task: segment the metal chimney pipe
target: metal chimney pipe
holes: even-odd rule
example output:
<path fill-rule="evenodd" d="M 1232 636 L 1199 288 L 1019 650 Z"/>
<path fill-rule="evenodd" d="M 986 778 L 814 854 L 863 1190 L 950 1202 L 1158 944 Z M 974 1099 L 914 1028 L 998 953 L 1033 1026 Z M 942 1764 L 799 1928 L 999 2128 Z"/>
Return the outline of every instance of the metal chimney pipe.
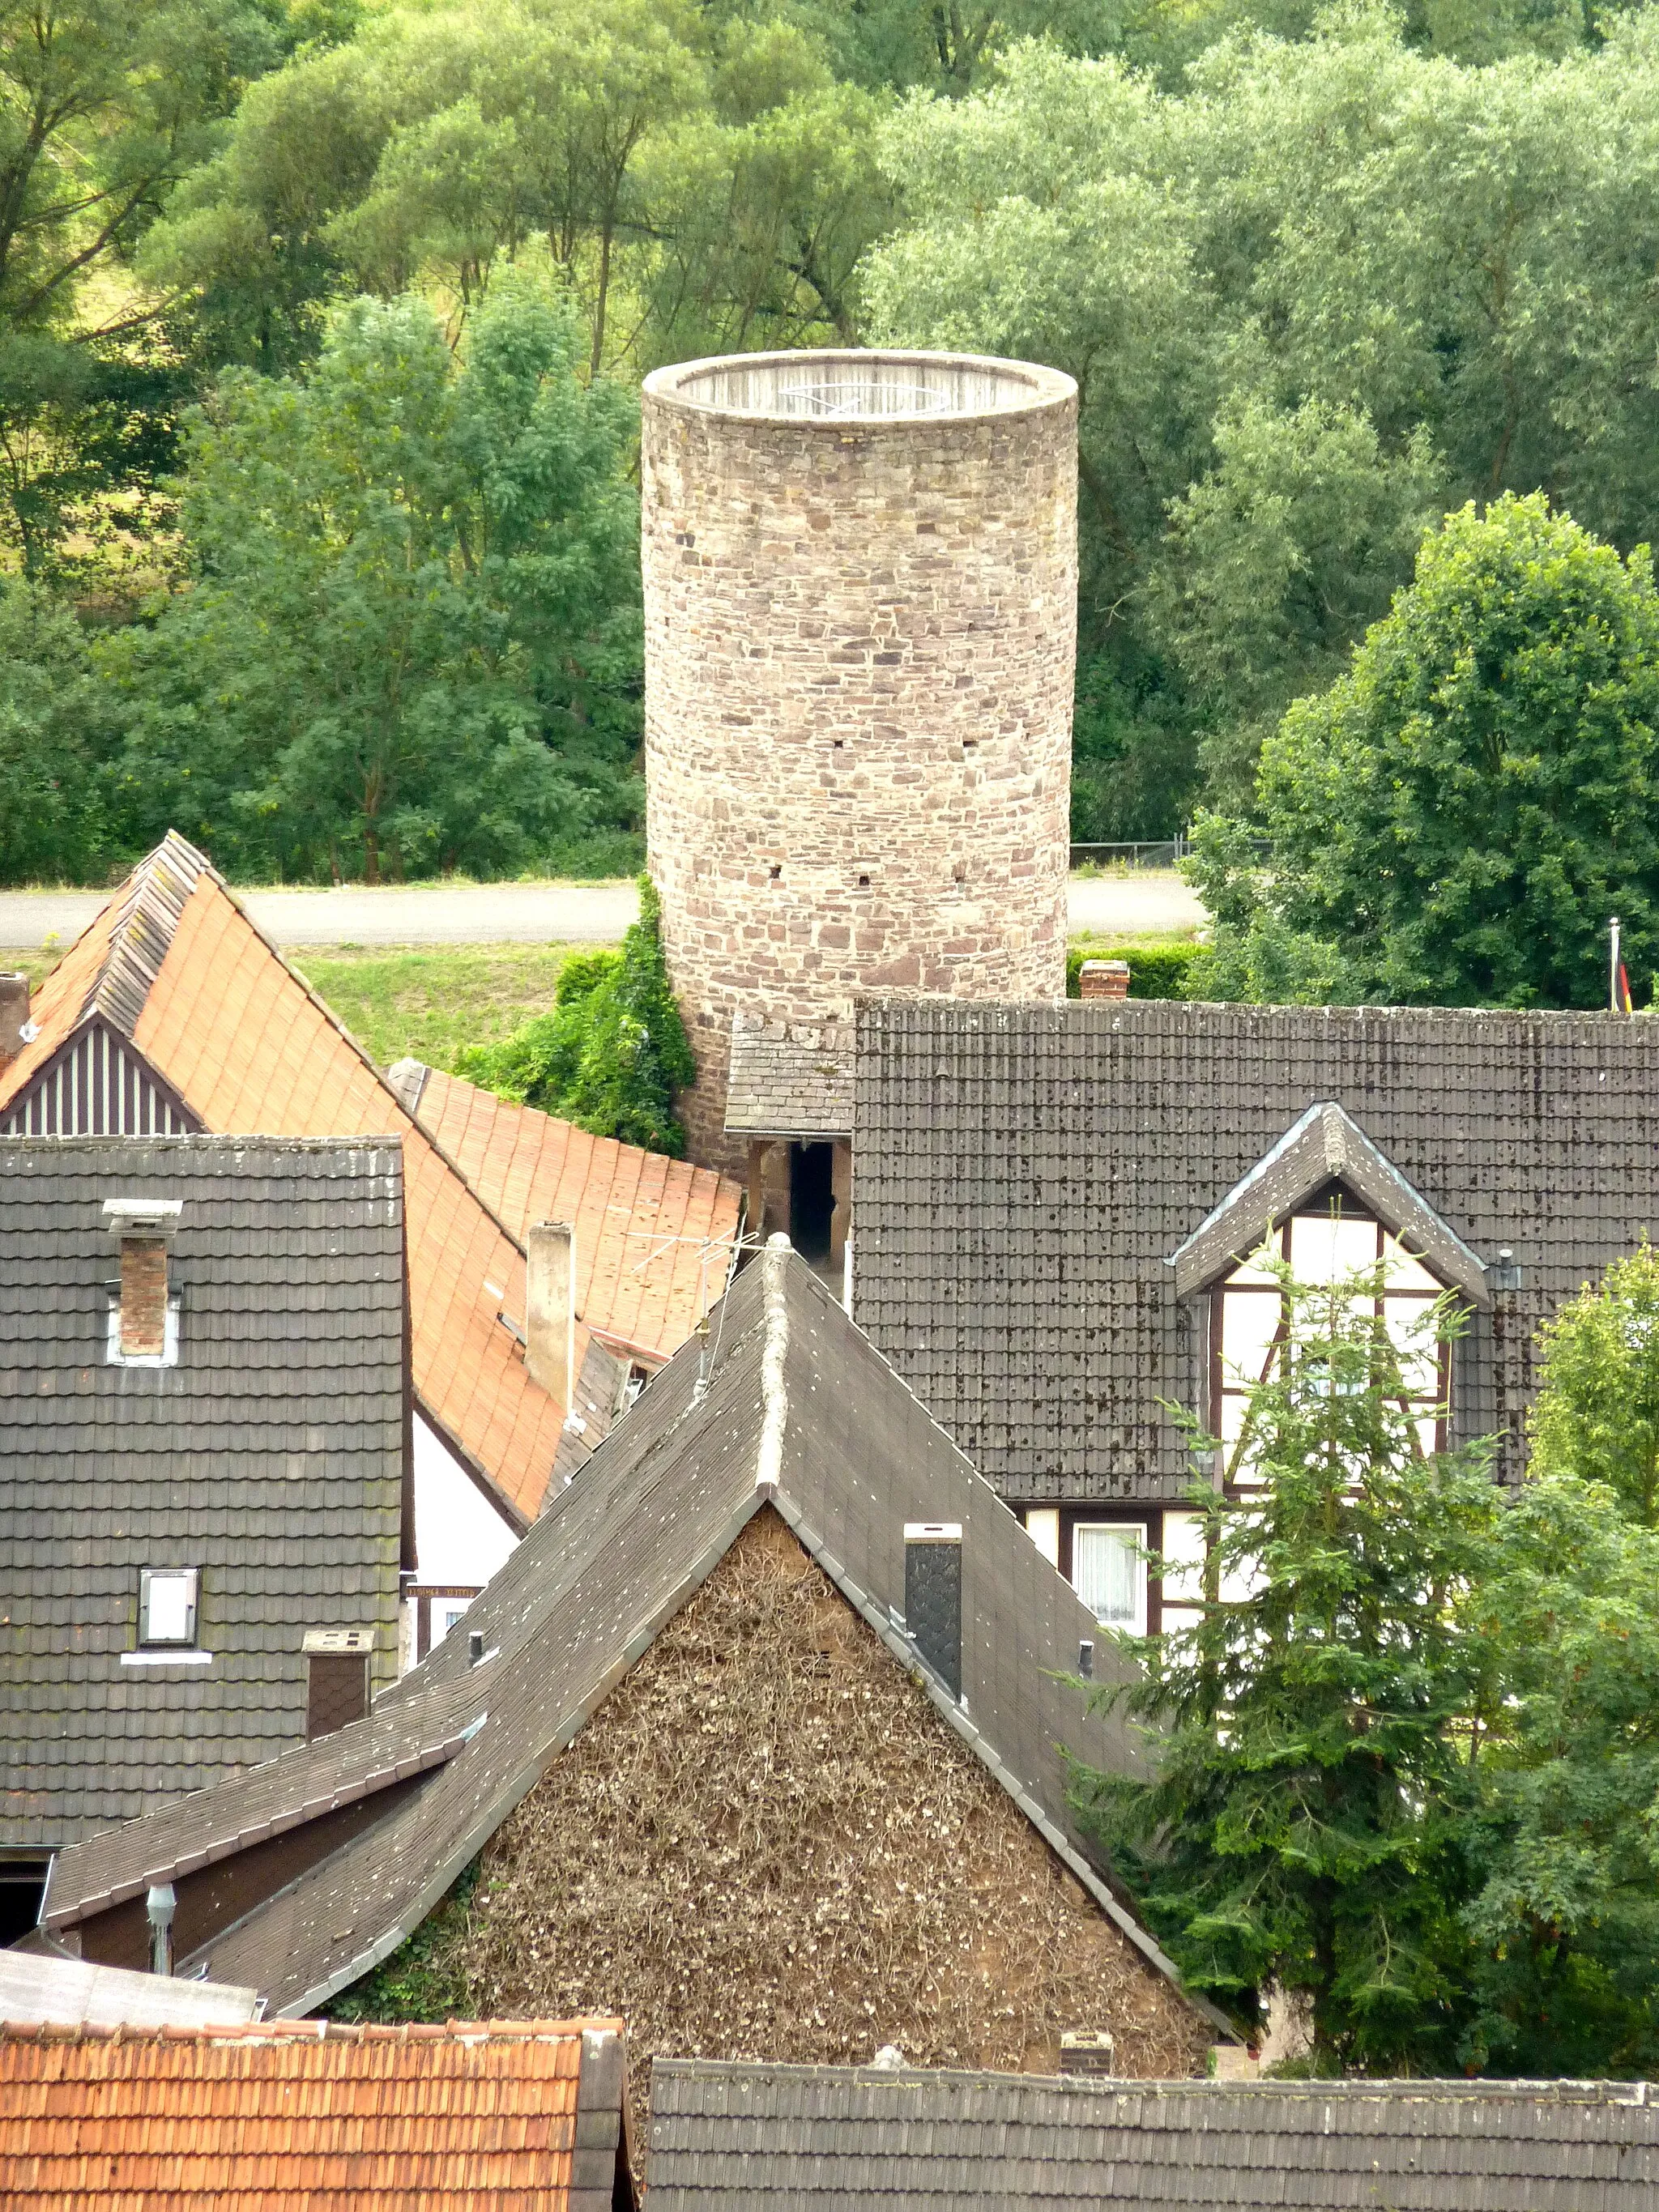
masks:
<path fill-rule="evenodd" d="M 150 1972 L 168 1978 L 173 1972 L 173 1926 L 176 1905 L 175 1890 L 171 1883 L 150 1886 L 147 1893 L 146 1909 L 150 1928 Z"/>

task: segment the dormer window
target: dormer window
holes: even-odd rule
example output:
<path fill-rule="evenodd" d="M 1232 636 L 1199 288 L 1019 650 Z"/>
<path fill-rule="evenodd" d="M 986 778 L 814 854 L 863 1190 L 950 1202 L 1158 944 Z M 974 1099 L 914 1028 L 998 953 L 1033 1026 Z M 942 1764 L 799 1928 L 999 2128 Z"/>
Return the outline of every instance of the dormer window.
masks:
<path fill-rule="evenodd" d="M 1355 1291 L 1355 1311 L 1369 1309 L 1383 1321 L 1400 1361 L 1404 1406 L 1416 1413 L 1419 1438 L 1425 1455 L 1445 1446 L 1443 1408 L 1449 1394 L 1451 1346 L 1435 1340 L 1430 1318 L 1434 1304 L 1448 1286 L 1376 1218 L 1338 1186 L 1274 1227 L 1256 1253 L 1229 1271 L 1212 1289 L 1210 1427 L 1224 1446 L 1224 1463 L 1231 1486 L 1247 1490 L 1253 1484 L 1247 1465 L 1235 1463 L 1252 1389 L 1272 1376 L 1285 1335 L 1282 1282 L 1267 1262 L 1276 1258 L 1302 1285 L 1317 1286 L 1382 1271 L 1380 1292 Z"/>
<path fill-rule="evenodd" d="M 1339 1103 L 1313 1103 L 1240 1178 L 1169 1257 L 1177 1297 L 1208 1302 L 1209 1367 L 1200 1386 L 1199 1412 L 1231 1458 L 1240 1442 L 1251 1389 L 1270 1376 L 1284 1340 L 1284 1291 L 1270 1260 L 1309 1287 L 1381 1271 L 1381 1285 L 1356 1291 L 1383 1322 L 1401 1359 L 1401 1397 L 1426 1453 L 1446 1444 L 1443 1412 L 1452 1379 L 1449 1347 L 1435 1340 L 1429 1316 L 1437 1297 L 1452 1291 L 1472 1309 L 1490 1310 L 1492 1297 L 1487 1267 L 1427 1196 L 1380 1150 Z M 1181 1569 L 1182 1605 L 1190 1599 L 1188 1562 Z M 1248 1487 L 1248 1471 L 1231 1467 L 1227 1479 Z M 1164 1556 L 1176 1552 L 1165 1515 Z M 1164 1604 L 1169 1604 L 1171 1577 L 1165 1572 Z"/>

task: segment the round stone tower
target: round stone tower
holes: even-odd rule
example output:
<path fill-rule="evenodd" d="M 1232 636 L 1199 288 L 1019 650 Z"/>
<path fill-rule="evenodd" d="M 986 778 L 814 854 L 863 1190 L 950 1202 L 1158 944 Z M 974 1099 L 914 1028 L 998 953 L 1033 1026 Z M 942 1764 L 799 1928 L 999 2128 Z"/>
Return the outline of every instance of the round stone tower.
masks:
<path fill-rule="evenodd" d="M 683 1108 L 694 1158 L 736 1165 L 766 1120 L 763 1103 L 726 1129 L 732 1024 L 809 1048 L 848 1020 L 860 993 L 1057 1002 L 1063 995 L 1076 577 L 1076 389 L 1069 376 L 1024 362 L 926 353 L 817 351 L 710 359 L 659 370 L 644 382 L 642 472 L 648 846 L 668 963 L 701 1072 Z"/>

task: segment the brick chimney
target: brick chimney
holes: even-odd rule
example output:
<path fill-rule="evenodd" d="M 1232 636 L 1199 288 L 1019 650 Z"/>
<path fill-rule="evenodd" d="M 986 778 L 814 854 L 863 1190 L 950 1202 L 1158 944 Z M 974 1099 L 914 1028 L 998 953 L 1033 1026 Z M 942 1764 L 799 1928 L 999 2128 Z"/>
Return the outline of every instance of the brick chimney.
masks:
<path fill-rule="evenodd" d="M 1080 996 L 1085 1000 L 1124 1000 L 1129 995 L 1130 969 L 1127 963 L 1119 960 L 1089 959 L 1082 963 L 1079 973 Z"/>
<path fill-rule="evenodd" d="M 1077 2030 L 1061 2033 L 1060 2071 L 1064 2075 L 1109 2077 L 1114 2074 L 1115 2043 L 1110 2033 L 1098 2030 Z"/>
<path fill-rule="evenodd" d="M 102 1210 L 106 1224 L 120 1243 L 119 1350 L 123 1358 L 161 1358 L 166 1356 L 168 1300 L 167 1249 L 176 1231 L 182 1208 L 181 1200 L 141 1197 L 124 1197 L 106 1200 Z"/>
<path fill-rule="evenodd" d="M 307 1630 L 301 1641 L 307 1669 L 307 1705 L 306 1732 L 307 1741 L 327 1735 L 364 1717 L 370 1709 L 370 1657 L 376 1640 L 374 1629 Z"/>
<path fill-rule="evenodd" d="M 30 1038 L 24 1032 L 29 1029 L 29 987 L 27 976 L 21 974 L 0 973 L 0 1069 L 17 1056 Z"/>
<path fill-rule="evenodd" d="M 574 1226 L 562 1221 L 532 1224 L 526 1236 L 527 1299 L 526 1364 L 532 1377 L 559 1401 L 568 1417 L 574 1407 L 576 1295 Z"/>

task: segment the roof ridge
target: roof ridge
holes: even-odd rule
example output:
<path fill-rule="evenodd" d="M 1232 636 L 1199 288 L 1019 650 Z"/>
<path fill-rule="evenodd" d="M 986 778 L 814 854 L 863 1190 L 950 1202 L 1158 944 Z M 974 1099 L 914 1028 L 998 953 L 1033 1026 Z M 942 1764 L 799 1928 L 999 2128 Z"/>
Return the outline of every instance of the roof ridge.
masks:
<path fill-rule="evenodd" d="M 214 2044 L 229 2042 L 376 2043 L 574 2040 L 586 2033 L 625 2033 L 624 2022 L 615 2015 L 593 2014 L 564 2020 L 518 2019 L 450 2020 L 442 2023 L 348 2023 L 323 2019 L 190 2024 L 175 2023 L 94 2025 L 83 2022 L 0 2023 L 0 2043 L 150 2042 Z"/>
<path fill-rule="evenodd" d="M 146 1000 L 168 952 L 184 907 L 204 873 L 226 888 L 208 859 L 171 828 L 160 844 L 141 860 L 106 904 L 125 896 L 111 926 L 104 959 L 76 1018 L 77 1024 L 96 1009 L 131 1040 Z"/>
<path fill-rule="evenodd" d="M 1336 2098 L 1354 2103 L 1369 2099 L 1465 2100 L 1486 2096 L 1526 2100 L 1647 2105 L 1651 2084 L 1638 2079 L 1590 2077 L 1417 2076 L 1401 2075 L 1288 2078 L 1181 2077 L 1033 2074 L 1010 2069 L 934 2068 L 908 2062 L 903 2066 L 676 2056 L 654 2057 L 653 2069 L 677 2077 L 780 2075 L 828 2084 L 854 2080 L 862 2087 L 912 2086 L 922 2080 L 931 2086 L 1006 2084 L 1032 2091 L 1066 2093 L 1085 2098 L 1110 2096 L 1245 2096 L 1285 2102 Z"/>
<path fill-rule="evenodd" d="M 33 1138 L 22 1134 L 5 1139 L 15 1146 L 50 1146 L 52 1157 L 58 1160 L 78 1150 L 92 1152 L 100 1158 L 115 1158 L 118 1150 L 158 1149 L 165 1153 L 256 1150 L 313 1154 L 372 1151 L 380 1146 L 403 1144 L 403 1132 L 397 1130 L 370 1134 L 301 1136 L 268 1132 L 234 1133 L 198 1130 L 148 1133 L 118 1132 Z"/>
<path fill-rule="evenodd" d="M 755 1488 L 775 1496 L 781 1480 L 783 1443 L 788 1423 L 787 1361 L 790 1345 L 786 1277 L 792 1249 L 788 1236 L 779 1231 L 769 1238 L 763 1256 L 763 1340 L 761 1367 L 762 1425 L 757 1448 Z M 694 1406 L 704 1393 L 701 1389 L 694 1397 Z"/>

